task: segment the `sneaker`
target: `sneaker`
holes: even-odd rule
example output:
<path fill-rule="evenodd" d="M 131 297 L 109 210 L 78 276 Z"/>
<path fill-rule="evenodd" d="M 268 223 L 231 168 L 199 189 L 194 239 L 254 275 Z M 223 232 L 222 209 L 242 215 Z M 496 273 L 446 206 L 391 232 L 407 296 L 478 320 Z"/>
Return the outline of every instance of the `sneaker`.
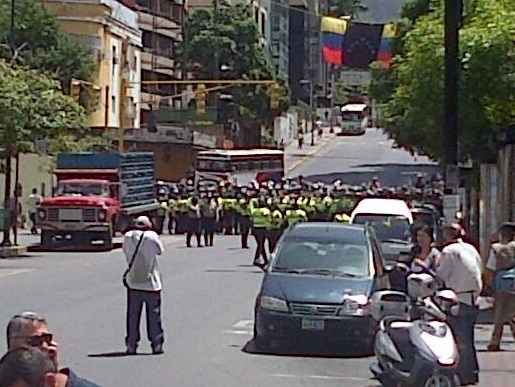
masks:
<path fill-rule="evenodd" d="M 131 355 L 135 355 L 136 353 L 136 349 L 129 347 L 127 347 L 125 353 L 125 354 L 129 356 Z"/>
<path fill-rule="evenodd" d="M 157 354 L 162 354 L 164 353 L 163 348 L 163 344 L 158 344 L 154 346 L 153 345 L 152 353 L 156 355 Z"/>

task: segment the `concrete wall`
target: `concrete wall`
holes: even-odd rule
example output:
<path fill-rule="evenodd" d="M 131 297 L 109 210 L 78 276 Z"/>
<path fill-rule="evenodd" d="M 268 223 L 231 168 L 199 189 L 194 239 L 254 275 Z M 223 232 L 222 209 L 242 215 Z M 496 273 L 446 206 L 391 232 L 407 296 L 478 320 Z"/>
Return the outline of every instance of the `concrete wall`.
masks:
<path fill-rule="evenodd" d="M 43 193 L 47 196 L 51 196 L 52 188 L 52 175 L 49 171 L 51 164 L 51 160 L 47 157 L 34 154 L 20 154 L 20 182 L 22 185 L 22 210 L 25 215 L 27 212 L 27 207 L 26 202 L 33 188 L 37 188 L 39 193 Z M 5 186 L 5 174 L 0 172 L 0 202 L 3 207 L 3 202 Z M 11 181 L 12 191 L 14 191 L 15 183 L 15 160 L 13 157 L 12 164 L 12 179 Z"/>

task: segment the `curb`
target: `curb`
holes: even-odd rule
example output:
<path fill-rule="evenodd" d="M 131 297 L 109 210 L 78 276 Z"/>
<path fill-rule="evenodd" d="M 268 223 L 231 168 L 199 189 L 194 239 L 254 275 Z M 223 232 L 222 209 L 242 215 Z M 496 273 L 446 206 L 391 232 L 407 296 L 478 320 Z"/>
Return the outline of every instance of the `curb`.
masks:
<path fill-rule="evenodd" d="M 0 248 L 0 258 L 21 258 L 26 256 L 27 250 L 27 246 L 12 246 L 8 247 L 4 247 Z"/>

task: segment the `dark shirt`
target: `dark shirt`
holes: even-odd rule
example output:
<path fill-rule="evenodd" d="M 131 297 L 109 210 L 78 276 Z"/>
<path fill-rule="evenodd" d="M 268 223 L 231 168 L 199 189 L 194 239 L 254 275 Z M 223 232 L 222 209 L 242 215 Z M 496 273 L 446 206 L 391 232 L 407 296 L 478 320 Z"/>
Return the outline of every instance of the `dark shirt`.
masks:
<path fill-rule="evenodd" d="M 78 377 L 71 369 L 67 368 L 60 370 L 60 372 L 68 376 L 68 380 L 66 384 L 66 387 L 100 387 L 100 386 L 89 381 L 85 379 Z"/>

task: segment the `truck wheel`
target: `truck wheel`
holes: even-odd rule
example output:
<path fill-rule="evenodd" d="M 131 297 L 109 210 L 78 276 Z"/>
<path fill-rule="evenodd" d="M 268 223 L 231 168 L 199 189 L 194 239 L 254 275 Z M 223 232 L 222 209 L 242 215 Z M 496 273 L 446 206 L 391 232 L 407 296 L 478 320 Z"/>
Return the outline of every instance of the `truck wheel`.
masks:
<path fill-rule="evenodd" d="M 42 248 L 47 248 L 52 247 L 53 243 L 52 242 L 54 235 L 55 234 L 51 231 L 47 230 L 41 230 L 41 242 L 40 244 Z"/>

